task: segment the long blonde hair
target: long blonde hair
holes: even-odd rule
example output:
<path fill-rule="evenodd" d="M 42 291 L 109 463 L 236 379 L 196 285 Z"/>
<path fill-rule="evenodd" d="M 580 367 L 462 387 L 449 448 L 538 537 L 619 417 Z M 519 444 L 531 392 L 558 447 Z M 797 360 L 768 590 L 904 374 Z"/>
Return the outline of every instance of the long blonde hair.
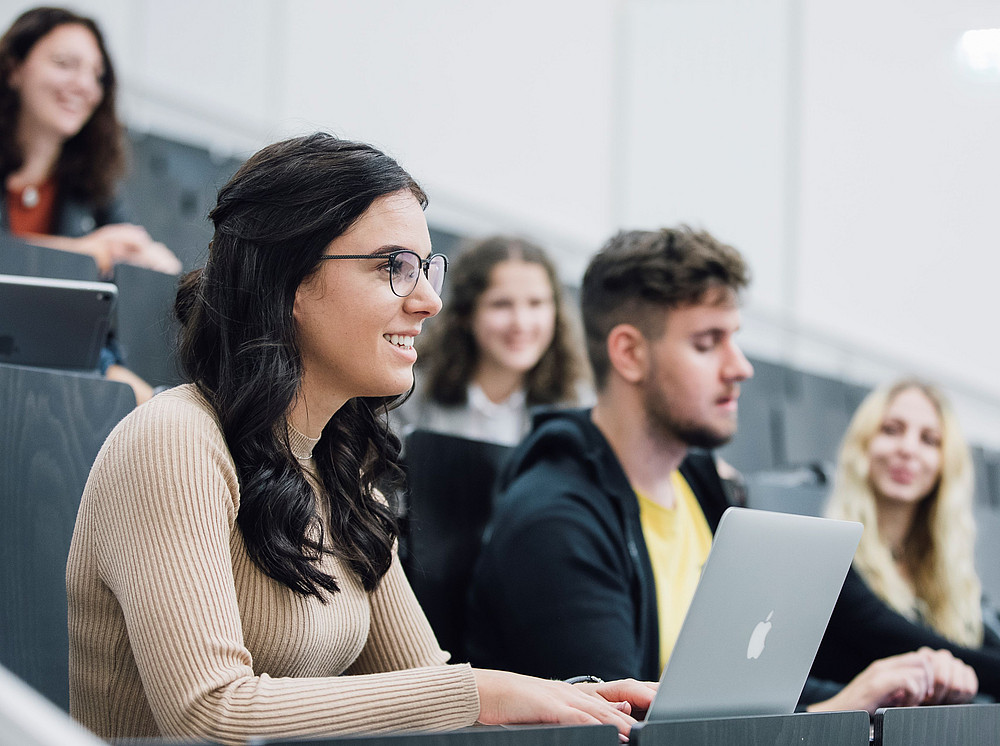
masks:
<path fill-rule="evenodd" d="M 842 443 L 828 513 L 832 517 L 858 521 L 866 526 L 853 564 L 876 594 L 895 610 L 914 621 L 921 618 L 942 636 L 962 645 L 980 647 L 983 639 L 980 583 L 974 565 L 975 528 L 972 512 L 973 479 L 970 452 L 950 405 L 937 387 L 916 379 L 904 379 L 875 390 L 863 402 L 851 420 Z M 907 554 L 915 559 L 913 587 L 901 575 L 888 547 L 879 536 L 875 494 L 869 476 L 869 444 L 880 429 L 888 407 L 898 394 L 910 389 L 919 390 L 933 403 L 941 419 L 941 475 L 932 493 L 919 504 L 906 544 Z"/>

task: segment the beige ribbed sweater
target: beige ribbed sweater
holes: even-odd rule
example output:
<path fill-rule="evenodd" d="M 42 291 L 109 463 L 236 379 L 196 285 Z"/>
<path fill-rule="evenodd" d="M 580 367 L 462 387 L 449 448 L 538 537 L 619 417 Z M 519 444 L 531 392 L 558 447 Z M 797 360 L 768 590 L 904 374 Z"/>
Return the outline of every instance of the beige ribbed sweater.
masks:
<path fill-rule="evenodd" d="M 332 557 L 323 561 L 342 589 L 322 602 L 300 596 L 264 575 L 249 558 L 235 520 L 241 498 L 234 465 L 212 410 L 192 386 L 184 386 L 161 394 L 126 417 L 109 436 L 94 464 L 82 499 L 67 566 L 70 646 L 70 703 L 72 716 L 102 737 L 198 737 L 237 744 L 252 736 L 296 736 L 366 731 L 455 728 L 473 724 L 480 710 L 475 681 L 469 666 L 449 666 L 396 561 L 375 592 L 367 594 L 354 574 Z M 292 446 L 297 455 L 308 456 L 314 442 L 292 431 Z"/>

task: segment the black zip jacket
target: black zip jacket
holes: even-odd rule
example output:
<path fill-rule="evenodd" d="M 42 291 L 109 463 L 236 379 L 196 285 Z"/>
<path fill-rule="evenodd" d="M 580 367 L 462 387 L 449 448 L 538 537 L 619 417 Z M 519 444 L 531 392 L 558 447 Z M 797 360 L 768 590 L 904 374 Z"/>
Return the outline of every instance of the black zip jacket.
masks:
<path fill-rule="evenodd" d="M 512 455 L 498 481 L 498 498 L 475 571 L 470 594 L 467 649 L 473 665 L 559 679 L 581 674 L 597 675 L 607 680 L 631 677 L 646 680 L 659 679 L 659 627 L 653 574 L 641 528 L 637 499 L 614 453 L 585 410 L 550 412 L 537 417 L 534 430 Z M 691 453 L 680 468 L 692 488 L 713 532 L 728 504 L 711 455 Z"/>

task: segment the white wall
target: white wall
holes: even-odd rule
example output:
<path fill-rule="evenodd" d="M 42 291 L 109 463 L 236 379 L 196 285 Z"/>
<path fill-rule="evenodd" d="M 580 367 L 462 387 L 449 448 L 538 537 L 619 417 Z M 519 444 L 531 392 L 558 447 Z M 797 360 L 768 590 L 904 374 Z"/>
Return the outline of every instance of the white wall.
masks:
<path fill-rule="evenodd" d="M 640 0 L 629 3 L 625 48 L 625 113 L 621 135 L 626 142 L 621 154 L 626 170 L 621 184 L 626 198 L 617 222 L 626 227 L 671 225 L 684 221 L 710 230 L 713 234 L 740 247 L 754 269 L 753 305 L 776 314 L 790 307 L 788 250 L 789 234 L 789 98 L 790 13 L 787 0 L 715 0 L 707 2 Z"/>
<path fill-rule="evenodd" d="M 285 91 L 281 109 L 284 116 L 378 144 L 395 153 L 431 193 L 431 219 L 469 212 L 554 239 L 569 246 L 592 247 L 610 228 L 611 123 L 608 102 L 612 96 L 614 4 L 605 0 L 506 0 L 502 2 L 371 0 L 362 3 L 303 0 L 288 3 Z"/>
<path fill-rule="evenodd" d="M 994 343 L 1000 268 L 1000 75 L 974 76 L 960 65 L 955 50 L 963 30 L 1000 26 L 1000 3 L 977 0 L 884 0 L 876 4 L 859 0 L 808 0 L 803 25 L 803 77 L 799 269 L 794 317 L 802 324 L 832 333 L 904 361 L 907 368 L 952 381 L 956 389 L 1000 392 L 1000 348 Z M 1000 436 L 994 419 L 985 436 L 995 443 Z M 970 410 L 967 419 L 982 413 Z"/>
<path fill-rule="evenodd" d="M 124 79 L 123 111 L 130 124 L 240 155 L 287 134 L 322 129 L 373 142 L 395 154 L 431 192 L 430 220 L 469 233 L 504 230 L 529 234 L 555 248 L 568 280 L 577 279 L 590 254 L 618 227 L 651 227 L 683 220 L 704 226 L 744 250 L 756 278 L 748 306 L 745 340 L 752 351 L 867 382 L 910 368 L 945 379 L 979 438 L 1000 445 L 1000 351 L 991 334 L 1000 234 L 1000 74 L 973 76 L 956 62 L 955 48 L 962 30 L 1000 26 L 1000 4 L 994 0 L 513 0 L 501 3 L 430 0 L 82 0 L 73 5 L 99 18 Z M 6 25 L 28 2 L 0 0 L 0 24 Z"/>

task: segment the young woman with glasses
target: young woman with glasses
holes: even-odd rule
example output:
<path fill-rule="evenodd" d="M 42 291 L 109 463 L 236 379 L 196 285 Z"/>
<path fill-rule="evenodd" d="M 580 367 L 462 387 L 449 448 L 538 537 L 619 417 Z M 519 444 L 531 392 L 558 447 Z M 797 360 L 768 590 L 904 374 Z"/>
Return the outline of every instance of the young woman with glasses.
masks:
<path fill-rule="evenodd" d="M 95 463 L 83 497 L 67 568 L 70 626 L 71 714 L 104 738 L 167 736 L 239 743 L 251 737 L 455 728 L 475 723 L 611 723 L 627 734 L 630 706 L 647 707 L 653 690 L 635 683 L 573 685 L 448 664 L 402 574 L 395 551 L 396 527 L 385 498 L 398 475 L 398 441 L 387 426 L 385 411 L 412 386 L 413 340 L 441 306 L 438 295 L 448 264 L 431 253 L 422 189 L 393 160 L 373 148 L 320 134 L 278 143 L 255 154 L 219 193 L 208 264 L 183 279 L 175 307 L 182 325 L 181 358 L 191 383 L 163 393 L 127 417 L 111 434 Z"/>
<path fill-rule="evenodd" d="M 530 427 L 530 407 L 557 404 L 571 404 L 588 397 L 587 370 L 578 333 L 573 332 L 555 268 L 543 249 L 523 239 L 497 236 L 474 243 L 456 257 L 442 315 L 429 328 L 426 342 L 420 345 L 420 379 L 414 395 L 396 414 L 405 428 L 417 427 L 508 445 L 516 444 Z"/>

